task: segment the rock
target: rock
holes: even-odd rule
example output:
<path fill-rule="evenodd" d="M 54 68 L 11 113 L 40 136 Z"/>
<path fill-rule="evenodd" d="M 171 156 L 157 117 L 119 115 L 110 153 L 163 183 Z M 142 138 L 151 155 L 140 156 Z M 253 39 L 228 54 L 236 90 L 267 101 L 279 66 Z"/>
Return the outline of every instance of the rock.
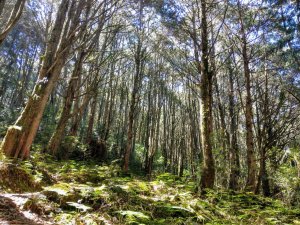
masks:
<path fill-rule="evenodd" d="M 81 190 L 71 189 L 67 189 L 67 187 L 63 185 L 65 184 L 61 184 L 59 185 L 55 185 L 51 187 L 48 187 L 46 190 L 42 191 L 42 195 L 43 193 L 47 198 L 50 201 L 52 201 L 56 203 L 61 207 L 68 210 L 70 209 L 70 204 L 69 206 L 68 202 L 78 202 L 82 197 L 80 191 Z"/>

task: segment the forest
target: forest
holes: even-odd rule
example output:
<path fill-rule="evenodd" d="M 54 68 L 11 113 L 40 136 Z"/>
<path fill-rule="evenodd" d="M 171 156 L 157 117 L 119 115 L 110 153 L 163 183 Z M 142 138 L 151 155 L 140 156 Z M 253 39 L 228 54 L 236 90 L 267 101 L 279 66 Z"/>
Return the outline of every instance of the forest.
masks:
<path fill-rule="evenodd" d="M 300 224 L 300 0 L 63 0 L 0 0 L 0 225 L 115 225 L 140 225 L 255 224 Z"/>

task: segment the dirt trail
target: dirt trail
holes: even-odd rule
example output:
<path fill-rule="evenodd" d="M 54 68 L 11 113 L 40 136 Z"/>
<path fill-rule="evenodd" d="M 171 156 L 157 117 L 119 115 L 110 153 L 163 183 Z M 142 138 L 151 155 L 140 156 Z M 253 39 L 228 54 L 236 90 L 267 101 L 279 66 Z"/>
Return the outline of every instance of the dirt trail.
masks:
<path fill-rule="evenodd" d="M 33 197 L 39 195 L 39 193 L 30 193 L 28 194 L 0 194 L 0 225 L 46 225 L 55 224 L 47 219 L 46 217 L 43 217 L 29 211 L 23 210 L 24 205 L 28 199 Z"/>

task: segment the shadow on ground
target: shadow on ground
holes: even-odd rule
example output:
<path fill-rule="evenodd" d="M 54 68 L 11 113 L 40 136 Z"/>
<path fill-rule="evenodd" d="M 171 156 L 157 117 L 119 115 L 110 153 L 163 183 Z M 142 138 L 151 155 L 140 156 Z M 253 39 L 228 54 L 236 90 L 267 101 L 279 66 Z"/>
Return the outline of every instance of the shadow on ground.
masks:
<path fill-rule="evenodd" d="M 25 217 L 23 213 L 21 213 L 15 203 L 10 199 L 6 197 L 0 195 L 0 225 L 42 225 Z"/>

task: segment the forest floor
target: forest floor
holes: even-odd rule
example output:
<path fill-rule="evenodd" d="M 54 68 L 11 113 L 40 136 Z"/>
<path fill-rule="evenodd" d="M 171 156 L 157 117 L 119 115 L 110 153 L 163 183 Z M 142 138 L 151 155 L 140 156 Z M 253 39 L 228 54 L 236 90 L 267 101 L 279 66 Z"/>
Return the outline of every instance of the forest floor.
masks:
<path fill-rule="evenodd" d="M 43 224 L 81 225 L 111 224 L 122 225 L 129 224 L 133 225 L 144 224 L 153 225 L 174 224 L 185 224 L 189 225 L 198 224 L 300 224 L 300 209 L 287 207 L 280 201 L 247 193 L 237 193 L 222 191 L 208 191 L 206 195 L 201 197 L 195 193 L 195 183 L 186 179 L 181 179 L 168 173 L 157 175 L 152 181 L 148 181 L 141 177 L 136 176 L 124 177 L 120 176 L 120 169 L 116 162 L 109 165 L 100 165 L 90 162 L 63 161 L 59 162 L 50 159 L 36 157 L 32 161 L 23 163 L 13 163 L 6 160 L 0 162 L 0 224 L 32 225 Z"/>

